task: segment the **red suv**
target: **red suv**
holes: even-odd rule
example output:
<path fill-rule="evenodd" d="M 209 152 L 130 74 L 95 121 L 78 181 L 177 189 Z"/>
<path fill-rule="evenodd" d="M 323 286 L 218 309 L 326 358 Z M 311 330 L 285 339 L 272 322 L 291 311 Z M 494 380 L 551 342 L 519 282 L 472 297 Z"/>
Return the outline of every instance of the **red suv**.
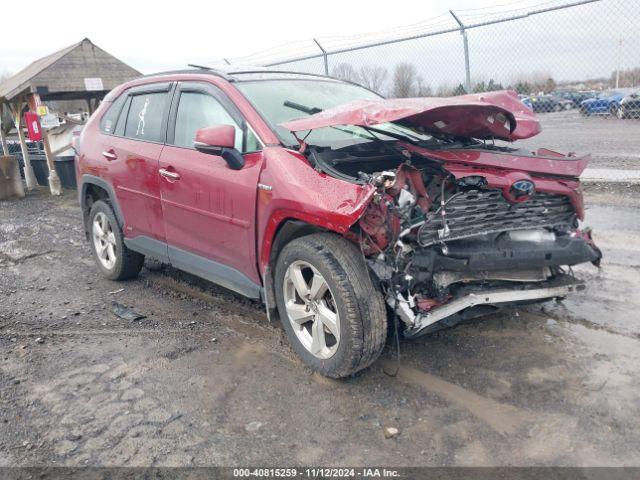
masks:
<path fill-rule="evenodd" d="M 586 262 L 598 264 L 601 255 L 588 232 L 577 227 L 585 212 L 578 178 L 589 158 L 541 150 L 534 153 L 516 148 L 509 142 L 539 133 L 539 122 L 512 91 L 447 98 L 384 99 L 361 86 L 323 76 L 261 70 L 225 72 L 204 69 L 153 75 L 129 82 L 112 91 L 85 127 L 78 141 L 77 175 L 85 228 L 99 267 L 108 279 L 119 280 L 137 276 L 146 255 L 264 303 L 270 319 L 277 311 L 294 349 L 310 367 L 333 378 L 349 375 L 373 363 L 384 347 L 389 324 L 408 338 L 495 310 L 501 305 L 561 298 L 583 286 L 565 266 Z"/>

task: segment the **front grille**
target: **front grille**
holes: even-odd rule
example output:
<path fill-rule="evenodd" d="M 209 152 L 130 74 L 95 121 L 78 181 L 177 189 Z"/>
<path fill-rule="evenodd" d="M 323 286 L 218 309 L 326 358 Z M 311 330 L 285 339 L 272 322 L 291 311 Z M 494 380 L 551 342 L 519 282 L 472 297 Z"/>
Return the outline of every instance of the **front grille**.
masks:
<path fill-rule="evenodd" d="M 500 190 L 472 190 L 457 193 L 449 199 L 445 206 L 445 217 L 447 228 L 443 228 L 442 219 L 439 208 L 435 213 L 418 231 L 418 241 L 423 247 L 442 241 L 456 240 L 478 235 L 507 231 L 539 228 L 544 227 L 556 228 L 565 230 L 571 228 L 574 222 L 575 213 L 569 198 L 565 196 L 539 192 L 525 202 L 513 204 L 507 201 Z"/>

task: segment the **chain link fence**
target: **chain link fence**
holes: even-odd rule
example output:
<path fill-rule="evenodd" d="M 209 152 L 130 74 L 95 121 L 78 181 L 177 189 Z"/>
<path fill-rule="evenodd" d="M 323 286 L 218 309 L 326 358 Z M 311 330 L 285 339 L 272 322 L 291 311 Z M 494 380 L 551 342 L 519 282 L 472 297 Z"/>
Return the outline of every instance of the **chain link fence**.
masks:
<path fill-rule="evenodd" d="M 640 5 L 637 0 L 587 0 L 571 2 L 555 0 L 516 0 L 507 5 L 446 12 L 436 18 L 386 31 L 354 36 L 320 38 L 294 42 L 245 57 L 224 60 L 232 65 L 262 65 L 287 70 L 330 75 L 362 84 L 387 97 L 449 96 L 505 89 L 516 90 L 524 103 L 540 115 L 544 133 L 528 142 L 564 151 L 593 152 L 595 168 L 618 169 L 618 175 L 624 176 L 626 171 L 640 168 Z"/>

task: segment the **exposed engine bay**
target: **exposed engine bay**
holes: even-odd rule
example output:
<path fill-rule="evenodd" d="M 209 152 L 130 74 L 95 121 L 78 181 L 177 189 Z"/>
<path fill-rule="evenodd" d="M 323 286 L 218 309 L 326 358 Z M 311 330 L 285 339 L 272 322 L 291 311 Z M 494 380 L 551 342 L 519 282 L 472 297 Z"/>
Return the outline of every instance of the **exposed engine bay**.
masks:
<path fill-rule="evenodd" d="M 372 196 L 365 210 L 346 236 L 357 244 L 385 294 L 387 304 L 405 325 L 404 336 L 414 336 L 492 311 L 501 305 L 563 298 L 585 286 L 572 275 L 571 266 L 589 261 L 598 266 L 602 254 L 591 239 L 591 231 L 578 228 L 585 214 L 579 177 L 591 157 L 563 154 L 545 149 L 532 152 L 513 147 L 511 141 L 533 137 L 542 130 L 534 113 L 523 105 L 515 92 L 505 91 L 441 98 L 385 99 L 354 102 L 323 110 L 302 110 L 311 115 L 281 124 L 293 133 L 328 127 L 358 126 L 367 132 L 371 141 L 339 146 L 308 145 L 305 137 L 295 137 L 313 168 L 344 181 L 362 184 Z M 510 143 L 496 145 L 496 140 Z M 399 126 L 410 129 L 398 131 Z M 398 141 L 384 141 L 390 137 Z"/>
<path fill-rule="evenodd" d="M 349 233 L 351 240 L 357 243 L 385 293 L 387 303 L 404 325 L 405 337 L 422 334 L 494 311 L 499 305 L 543 301 L 565 296 L 584 287 L 571 273 L 571 265 L 587 262 L 598 264 L 601 254 L 593 242 L 589 231 L 579 231 L 577 211 L 569 196 L 539 189 L 527 173 L 502 172 L 508 179 L 508 188 L 498 184 L 480 168 L 452 173 L 449 164 L 404 150 L 370 156 L 371 152 L 322 151 L 311 149 L 311 156 L 317 168 L 338 177 L 375 186 L 375 193 L 365 212 Z"/>

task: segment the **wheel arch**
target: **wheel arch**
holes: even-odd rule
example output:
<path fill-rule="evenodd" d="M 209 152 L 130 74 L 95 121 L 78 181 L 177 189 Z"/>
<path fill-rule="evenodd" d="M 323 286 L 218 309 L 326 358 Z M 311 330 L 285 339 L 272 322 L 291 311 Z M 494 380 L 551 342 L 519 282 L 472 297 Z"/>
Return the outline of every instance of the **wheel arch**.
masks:
<path fill-rule="evenodd" d="M 88 239 L 88 225 L 89 213 L 94 202 L 98 200 L 103 200 L 109 203 L 113 210 L 120 227 L 122 228 L 124 224 L 124 218 L 112 186 L 108 182 L 101 178 L 93 175 L 83 174 L 81 181 L 81 185 L 79 189 L 79 197 L 85 233 Z"/>
<path fill-rule="evenodd" d="M 326 232 L 332 231 L 318 224 L 314 224 L 294 217 L 288 217 L 281 220 L 278 224 L 273 235 L 267 240 L 266 236 L 263 242 L 263 248 L 262 252 L 265 256 L 260 258 L 266 258 L 266 264 L 263 271 L 264 299 L 267 310 L 267 314 L 270 320 L 277 315 L 277 310 L 274 283 L 273 278 L 275 263 L 282 249 L 290 242 L 298 238 L 315 233 Z"/>

